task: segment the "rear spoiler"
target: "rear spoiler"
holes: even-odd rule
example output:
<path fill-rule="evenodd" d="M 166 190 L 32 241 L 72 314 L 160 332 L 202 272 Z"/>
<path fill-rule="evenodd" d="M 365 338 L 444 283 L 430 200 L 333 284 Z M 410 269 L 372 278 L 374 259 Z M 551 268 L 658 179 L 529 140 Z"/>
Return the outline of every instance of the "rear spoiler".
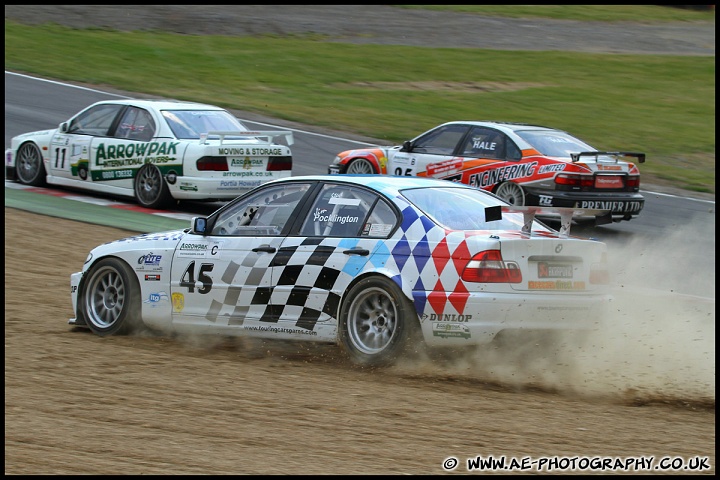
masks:
<path fill-rule="evenodd" d="M 596 162 L 599 156 L 610 156 L 614 157 L 616 164 L 620 157 L 633 157 L 637 158 L 638 163 L 645 163 L 646 153 L 630 152 L 608 152 L 592 151 L 594 152 L 589 152 L 571 153 L 570 155 L 573 163 L 578 162 L 580 158 L 586 156 L 595 157 Z"/>
<path fill-rule="evenodd" d="M 572 218 L 576 216 L 595 216 L 595 226 L 611 223 L 612 219 L 611 211 L 607 210 L 560 207 L 510 206 L 494 206 L 485 208 L 485 222 L 501 220 L 503 213 L 522 213 L 524 221 L 522 232 L 529 235 L 536 215 L 559 215 L 561 224 L 559 231 L 559 236 L 565 238 L 569 236 Z"/>
<path fill-rule="evenodd" d="M 265 138 L 265 142 L 268 144 L 273 144 L 276 137 L 285 137 L 288 146 L 294 143 L 293 131 L 247 131 L 243 132 L 231 131 L 210 131 L 200 135 L 200 144 L 205 144 L 209 135 L 216 135 L 220 137 L 220 144 L 223 143 L 225 136 L 256 138 L 261 137 Z"/>

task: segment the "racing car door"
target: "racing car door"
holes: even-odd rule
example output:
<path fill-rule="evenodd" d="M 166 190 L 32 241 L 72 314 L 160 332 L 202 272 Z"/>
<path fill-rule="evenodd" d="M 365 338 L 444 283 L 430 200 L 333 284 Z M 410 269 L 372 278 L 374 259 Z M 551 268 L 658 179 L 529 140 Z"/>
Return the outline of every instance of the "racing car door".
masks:
<path fill-rule="evenodd" d="M 389 159 L 388 174 L 400 176 L 414 176 L 443 177 L 450 171 L 456 171 L 462 168 L 463 160 L 453 154 L 457 147 L 469 130 L 469 125 L 457 124 L 452 124 L 439 127 L 413 140 L 411 144 L 389 154 L 393 156 Z"/>
<path fill-rule="evenodd" d="M 388 261 L 381 254 L 378 258 L 377 251 L 384 241 L 394 230 L 399 220 L 393 208 L 376 193 L 356 186 L 329 183 L 322 186 L 299 226 L 299 231 L 286 237 L 273 264 L 273 282 L 275 286 L 272 302 L 279 306 L 277 322 L 283 333 L 297 337 L 308 335 L 323 339 L 332 339 L 336 336 L 338 310 L 341 297 L 351 282 L 366 269 L 368 264 L 381 265 Z"/>
<path fill-rule="evenodd" d="M 491 191 L 496 184 L 505 181 L 518 179 L 522 181 L 535 173 L 535 162 L 522 167 L 518 166 L 522 157 L 520 150 L 504 133 L 491 128 L 474 125 L 459 147 L 457 153 L 463 160 L 462 170 L 455 173 L 448 172 L 438 177 Z"/>
<path fill-rule="evenodd" d="M 107 136 L 97 136 L 91 141 L 89 171 L 92 182 L 107 182 L 111 186 L 133 189 L 133 180 L 138 170 L 147 162 L 158 162 L 160 157 L 170 158 L 168 151 L 174 151 L 176 142 L 164 141 L 151 142 L 155 134 L 156 125 L 151 114 L 144 109 L 133 106 L 128 106 L 121 112 L 119 117 L 110 128 Z"/>
<path fill-rule="evenodd" d="M 272 266 L 289 225 L 294 219 L 293 214 L 313 183 L 290 183 L 263 187 L 223 208 L 215 218 L 208 219 L 209 235 L 188 235 L 178 246 L 174 254 L 171 275 L 171 298 L 173 306 L 173 321 L 178 327 L 184 324 L 203 325 L 216 328 L 256 330 L 262 322 L 276 323 L 277 312 L 270 300 L 273 289 Z"/>
<path fill-rule="evenodd" d="M 48 167 L 48 174 L 55 177 L 72 178 L 84 180 L 88 178 L 90 155 L 90 146 L 94 138 L 107 136 L 118 114 L 125 106 L 117 104 L 103 104 L 90 107 L 77 115 L 68 122 L 62 122 L 51 140 L 50 161 Z"/>

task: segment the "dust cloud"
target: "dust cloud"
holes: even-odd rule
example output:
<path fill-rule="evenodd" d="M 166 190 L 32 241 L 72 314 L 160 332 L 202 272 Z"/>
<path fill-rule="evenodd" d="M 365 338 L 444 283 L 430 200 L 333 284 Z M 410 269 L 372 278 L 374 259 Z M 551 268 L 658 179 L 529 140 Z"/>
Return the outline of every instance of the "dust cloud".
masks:
<path fill-rule="evenodd" d="M 608 242 L 614 298 L 601 324 L 588 333 L 556 335 L 552 337 L 514 336 L 460 355 L 441 366 L 425 364 L 421 367 L 404 364 L 397 370 L 407 373 L 416 370 L 441 372 L 494 383 L 516 389 L 535 388 L 587 397 L 614 398 L 635 403 L 672 402 L 715 406 L 715 304 L 714 253 L 698 251 L 691 239 L 707 234 L 714 238 L 714 222 L 695 220 L 691 223 L 654 238 L 634 237 L 621 245 Z M 695 292 L 699 295 L 678 293 L 678 290 Z"/>
<path fill-rule="evenodd" d="M 611 267 L 613 299 L 602 322 L 589 332 L 548 335 L 505 335 L 492 344 L 471 349 L 404 361 L 386 370 L 388 375 L 429 377 L 434 380 L 461 379 L 519 391 L 533 389 L 593 399 L 608 399 L 636 404 L 655 403 L 674 403 L 715 407 L 715 312 L 714 263 L 689 240 L 695 235 L 715 235 L 711 224 L 699 221 L 683 228 L 669 229 L 669 233 L 651 238 L 635 236 L 621 243 L 607 241 Z M 349 365 L 338 346 L 300 342 L 280 342 L 248 338 L 230 339 L 223 337 L 183 335 L 177 337 L 186 348 L 205 350 L 232 349 L 249 358 L 277 358 Z M 681 294 L 678 290 L 696 292 L 703 295 Z M 711 271 L 711 279 L 697 273 Z"/>

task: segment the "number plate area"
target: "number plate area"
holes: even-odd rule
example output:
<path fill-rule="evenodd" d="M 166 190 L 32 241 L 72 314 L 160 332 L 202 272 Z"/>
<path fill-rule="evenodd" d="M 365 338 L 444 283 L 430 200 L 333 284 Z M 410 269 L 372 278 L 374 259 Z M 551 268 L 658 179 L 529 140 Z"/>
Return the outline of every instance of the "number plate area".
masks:
<path fill-rule="evenodd" d="M 599 175 L 595 177 L 595 188 L 600 189 L 620 189 L 624 188 L 624 184 L 623 177 L 619 176 Z"/>
<path fill-rule="evenodd" d="M 570 264 L 564 264 L 544 262 L 538 262 L 537 266 L 538 278 L 573 278 L 573 266 Z"/>

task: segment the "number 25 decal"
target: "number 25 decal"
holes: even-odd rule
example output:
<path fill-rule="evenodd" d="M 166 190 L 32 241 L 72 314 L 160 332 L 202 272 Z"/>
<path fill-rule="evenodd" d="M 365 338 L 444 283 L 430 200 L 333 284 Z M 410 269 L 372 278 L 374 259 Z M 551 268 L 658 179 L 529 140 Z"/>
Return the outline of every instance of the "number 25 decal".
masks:
<path fill-rule="evenodd" d="M 213 280 L 205 273 L 213 271 L 214 265 L 209 263 L 203 263 L 200 267 L 197 280 L 202 283 L 202 287 L 198 289 L 198 293 L 202 294 L 206 294 L 210 292 L 212 288 Z M 180 286 L 188 288 L 189 293 L 194 293 L 196 284 L 195 275 L 195 261 L 192 261 L 183 273 L 180 280 Z"/>

